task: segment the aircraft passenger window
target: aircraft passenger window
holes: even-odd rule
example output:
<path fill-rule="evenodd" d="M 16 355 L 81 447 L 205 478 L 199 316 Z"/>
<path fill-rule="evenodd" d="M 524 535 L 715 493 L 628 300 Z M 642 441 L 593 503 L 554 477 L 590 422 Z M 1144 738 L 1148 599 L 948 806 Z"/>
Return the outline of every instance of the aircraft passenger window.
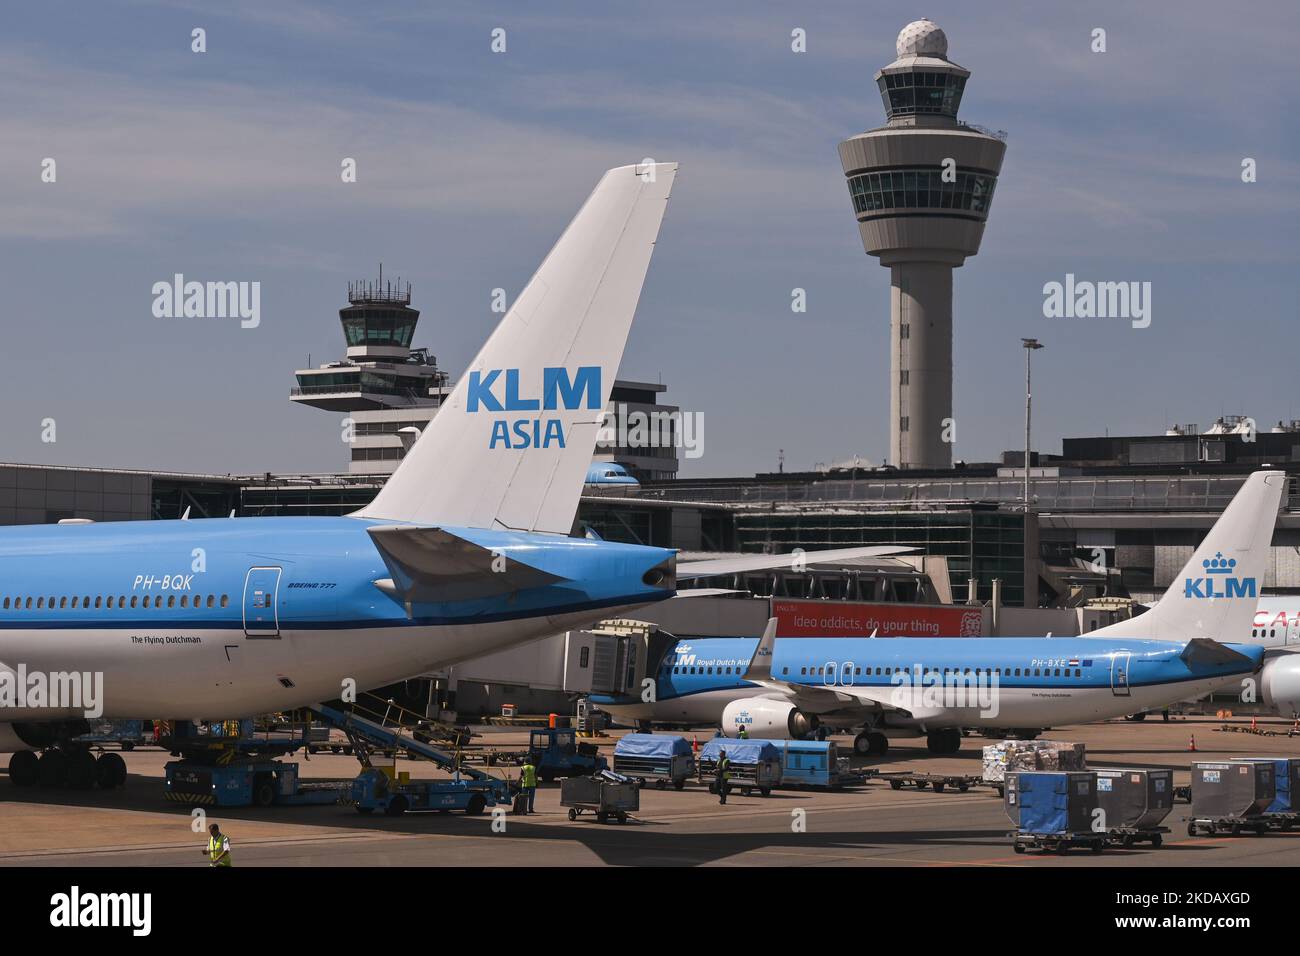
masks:
<path fill-rule="evenodd" d="M 1041 669 L 1035 667 L 1034 672 L 1034 676 L 1042 676 L 1041 671 Z"/>
<path fill-rule="evenodd" d="M 1275 629 L 1270 628 L 1269 633 L 1269 637 L 1271 638 L 1275 636 Z"/>
<path fill-rule="evenodd" d="M 55 599 L 52 595 L 48 600 L 48 608 L 53 609 L 55 605 Z"/>
<path fill-rule="evenodd" d="M 151 596 L 147 595 L 143 596 L 142 606 L 145 608 L 149 608 L 151 605 Z"/>
<path fill-rule="evenodd" d="M 9 609 L 10 605 L 10 600 L 7 596 L 4 600 L 3 605 L 4 609 Z"/>
<path fill-rule="evenodd" d="M 41 610 L 44 606 L 44 597 L 39 597 L 37 600 L 37 608 Z"/>
<path fill-rule="evenodd" d="M 170 608 L 175 607 L 175 603 L 176 599 L 174 595 L 168 595 L 168 601 L 167 606 Z"/>
<path fill-rule="evenodd" d="M 788 675 L 789 671 L 789 667 L 783 667 L 782 671 L 783 675 Z"/>
<path fill-rule="evenodd" d="M 181 595 L 180 606 L 183 608 L 188 607 L 188 595 Z"/>
<path fill-rule="evenodd" d="M 889 667 L 885 667 L 884 670 L 884 674 L 887 676 L 891 675 L 891 668 Z"/>
<path fill-rule="evenodd" d="M 74 595 L 72 599 L 72 605 L 71 605 L 74 609 L 78 607 L 79 596 Z"/>
<path fill-rule="evenodd" d="M 800 672 L 800 674 L 806 676 L 807 671 L 806 667 L 801 667 Z"/>
<path fill-rule="evenodd" d="M 1253 637 L 1257 637 L 1257 631 L 1256 629 L 1252 629 L 1251 636 Z"/>
<path fill-rule="evenodd" d="M 861 676 L 862 672 L 862 668 L 858 666 L 855 670 L 855 676 Z"/>
<path fill-rule="evenodd" d="M 90 601 L 91 600 L 89 596 L 84 596 L 82 604 L 83 608 L 90 607 Z"/>
<path fill-rule="evenodd" d="M 220 605 L 223 609 L 228 606 L 228 596 L 223 594 L 220 600 Z M 269 603 L 267 606 L 270 607 Z"/>
<path fill-rule="evenodd" d="M 1074 677 L 1075 676 L 1077 678 L 1081 677 L 1081 669 L 1076 668 Z"/>
<path fill-rule="evenodd" d="M 68 601 L 67 596 L 61 597 L 59 606 L 62 610 L 67 607 Z M 51 599 L 51 607 L 53 604 L 53 599 Z"/>
<path fill-rule="evenodd" d="M 214 605 L 214 596 L 210 594 L 207 597 L 206 604 L 207 608 L 212 608 Z"/>
<path fill-rule="evenodd" d="M 875 672 L 876 676 L 880 676 L 882 673 L 882 668 L 878 666 L 875 668 Z"/>
<path fill-rule="evenodd" d="M 27 597 L 25 601 L 25 609 L 32 609 L 32 597 Z"/>
<path fill-rule="evenodd" d="M 706 672 L 709 676 L 713 674 L 713 667 L 708 667 Z"/>
<path fill-rule="evenodd" d="M 130 599 L 130 607 L 135 609 L 138 605 L 138 599 L 136 595 L 132 595 Z"/>
<path fill-rule="evenodd" d="M 95 608 L 98 609 L 102 606 L 102 602 L 103 600 L 102 596 L 97 595 L 95 599 Z"/>

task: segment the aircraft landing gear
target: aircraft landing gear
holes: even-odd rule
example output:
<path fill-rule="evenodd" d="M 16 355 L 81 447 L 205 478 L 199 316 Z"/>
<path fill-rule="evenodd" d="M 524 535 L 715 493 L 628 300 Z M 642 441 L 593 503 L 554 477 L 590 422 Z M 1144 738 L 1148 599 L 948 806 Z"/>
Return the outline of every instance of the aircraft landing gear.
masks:
<path fill-rule="evenodd" d="M 956 728 L 948 728 L 932 732 L 927 735 L 927 746 L 930 753 L 937 755 L 948 755 L 957 753 L 960 749 L 962 740 L 962 735 L 960 730 Z"/>
<path fill-rule="evenodd" d="M 112 752 L 103 753 L 97 758 L 88 748 L 80 747 L 75 749 L 49 748 L 39 755 L 31 751 L 21 751 L 10 756 L 9 775 L 14 786 L 25 787 L 38 785 L 44 788 L 67 788 L 85 790 L 97 786 L 102 789 L 111 789 L 122 786 L 126 782 L 127 770 L 125 762 L 119 754 Z"/>
<path fill-rule="evenodd" d="M 11 755 L 9 763 L 9 773 L 10 779 L 15 786 L 24 787 L 34 786 L 38 781 L 38 757 L 36 753 L 31 751 L 21 751 Z"/>
<path fill-rule="evenodd" d="M 889 748 L 889 741 L 885 734 L 878 731 L 864 731 L 856 736 L 853 743 L 855 753 L 864 756 L 880 756 L 886 754 Z"/>

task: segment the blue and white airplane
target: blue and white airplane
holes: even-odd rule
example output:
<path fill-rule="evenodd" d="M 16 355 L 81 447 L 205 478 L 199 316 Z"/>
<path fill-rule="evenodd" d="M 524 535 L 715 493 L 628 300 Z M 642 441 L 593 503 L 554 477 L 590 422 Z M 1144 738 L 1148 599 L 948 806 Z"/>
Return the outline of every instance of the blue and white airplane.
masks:
<path fill-rule="evenodd" d="M 1228 688 L 1254 694 L 1281 711 L 1295 705 L 1294 655 L 1266 660 L 1264 647 L 1218 640 L 1241 634 L 1256 612 L 1257 581 L 1262 581 L 1285 475 L 1261 471 L 1251 476 L 1153 611 L 1076 638 L 775 638 L 775 618 L 762 638 L 704 638 L 678 642 L 657 665 L 653 699 L 597 697 L 592 702 L 630 722 L 720 723 L 723 733 L 735 736 L 743 726 L 754 737 L 800 737 L 822 726 L 865 728 L 854 741 L 859 753 L 885 753 L 889 736 L 926 735 L 932 752 L 949 754 L 960 745 L 960 727 L 1031 730 L 1121 716 Z M 945 685 L 973 685 L 975 696 L 944 693 Z"/>
<path fill-rule="evenodd" d="M 349 686 L 362 690 L 628 612 L 674 596 L 677 579 L 696 575 L 670 550 L 571 537 L 579 498 L 677 169 L 674 163 L 615 168 L 606 173 L 374 502 L 346 517 L 234 518 L 0 528 L 0 751 L 25 753 L 10 777 L 30 777 L 37 748 L 84 764 L 89 757 L 68 741 L 85 728 L 87 681 L 103 681 L 97 716 L 117 718 L 222 719 L 285 710 L 339 697 Z M 702 574 L 718 573 L 715 562 L 703 562 Z M 868 547 L 862 555 L 900 551 Z M 791 560 L 771 555 L 771 567 Z"/>
<path fill-rule="evenodd" d="M 627 469 L 624 465 L 614 462 L 594 461 L 588 469 L 583 488 L 584 495 L 625 496 L 635 496 L 640 490 L 640 483 Z"/>

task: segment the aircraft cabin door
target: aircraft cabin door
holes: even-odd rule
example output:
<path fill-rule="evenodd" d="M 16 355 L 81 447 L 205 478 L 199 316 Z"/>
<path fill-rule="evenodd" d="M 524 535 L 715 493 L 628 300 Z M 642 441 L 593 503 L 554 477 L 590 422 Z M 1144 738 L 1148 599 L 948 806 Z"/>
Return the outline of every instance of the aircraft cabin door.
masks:
<path fill-rule="evenodd" d="M 245 635 L 251 638 L 279 638 L 278 615 L 278 591 L 282 570 L 278 567 L 256 567 L 249 570 L 246 577 L 243 599 L 243 616 Z"/>
<path fill-rule="evenodd" d="M 1131 658 L 1131 652 L 1115 653 L 1111 660 L 1111 683 L 1113 695 L 1125 697 L 1132 695 L 1129 683 L 1129 673 Z"/>

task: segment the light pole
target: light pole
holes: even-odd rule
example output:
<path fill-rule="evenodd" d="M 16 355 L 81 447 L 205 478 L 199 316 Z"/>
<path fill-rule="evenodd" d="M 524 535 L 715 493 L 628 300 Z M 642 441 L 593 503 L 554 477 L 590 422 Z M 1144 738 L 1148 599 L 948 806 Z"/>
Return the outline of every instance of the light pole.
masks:
<path fill-rule="evenodd" d="M 1024 484 L 1024 507 L 1027 516 L 1030 509 L 1030 473 L 1031 451 L 1031 405 L 1032 401 L 1031 380 L 1031 359 L 1032 351 L 1045 348 L 1036 338 L 1022 338 L 1022 345 L 1025 350 L 1026 358 L 1026 392 L 1025 425 Z"/>

